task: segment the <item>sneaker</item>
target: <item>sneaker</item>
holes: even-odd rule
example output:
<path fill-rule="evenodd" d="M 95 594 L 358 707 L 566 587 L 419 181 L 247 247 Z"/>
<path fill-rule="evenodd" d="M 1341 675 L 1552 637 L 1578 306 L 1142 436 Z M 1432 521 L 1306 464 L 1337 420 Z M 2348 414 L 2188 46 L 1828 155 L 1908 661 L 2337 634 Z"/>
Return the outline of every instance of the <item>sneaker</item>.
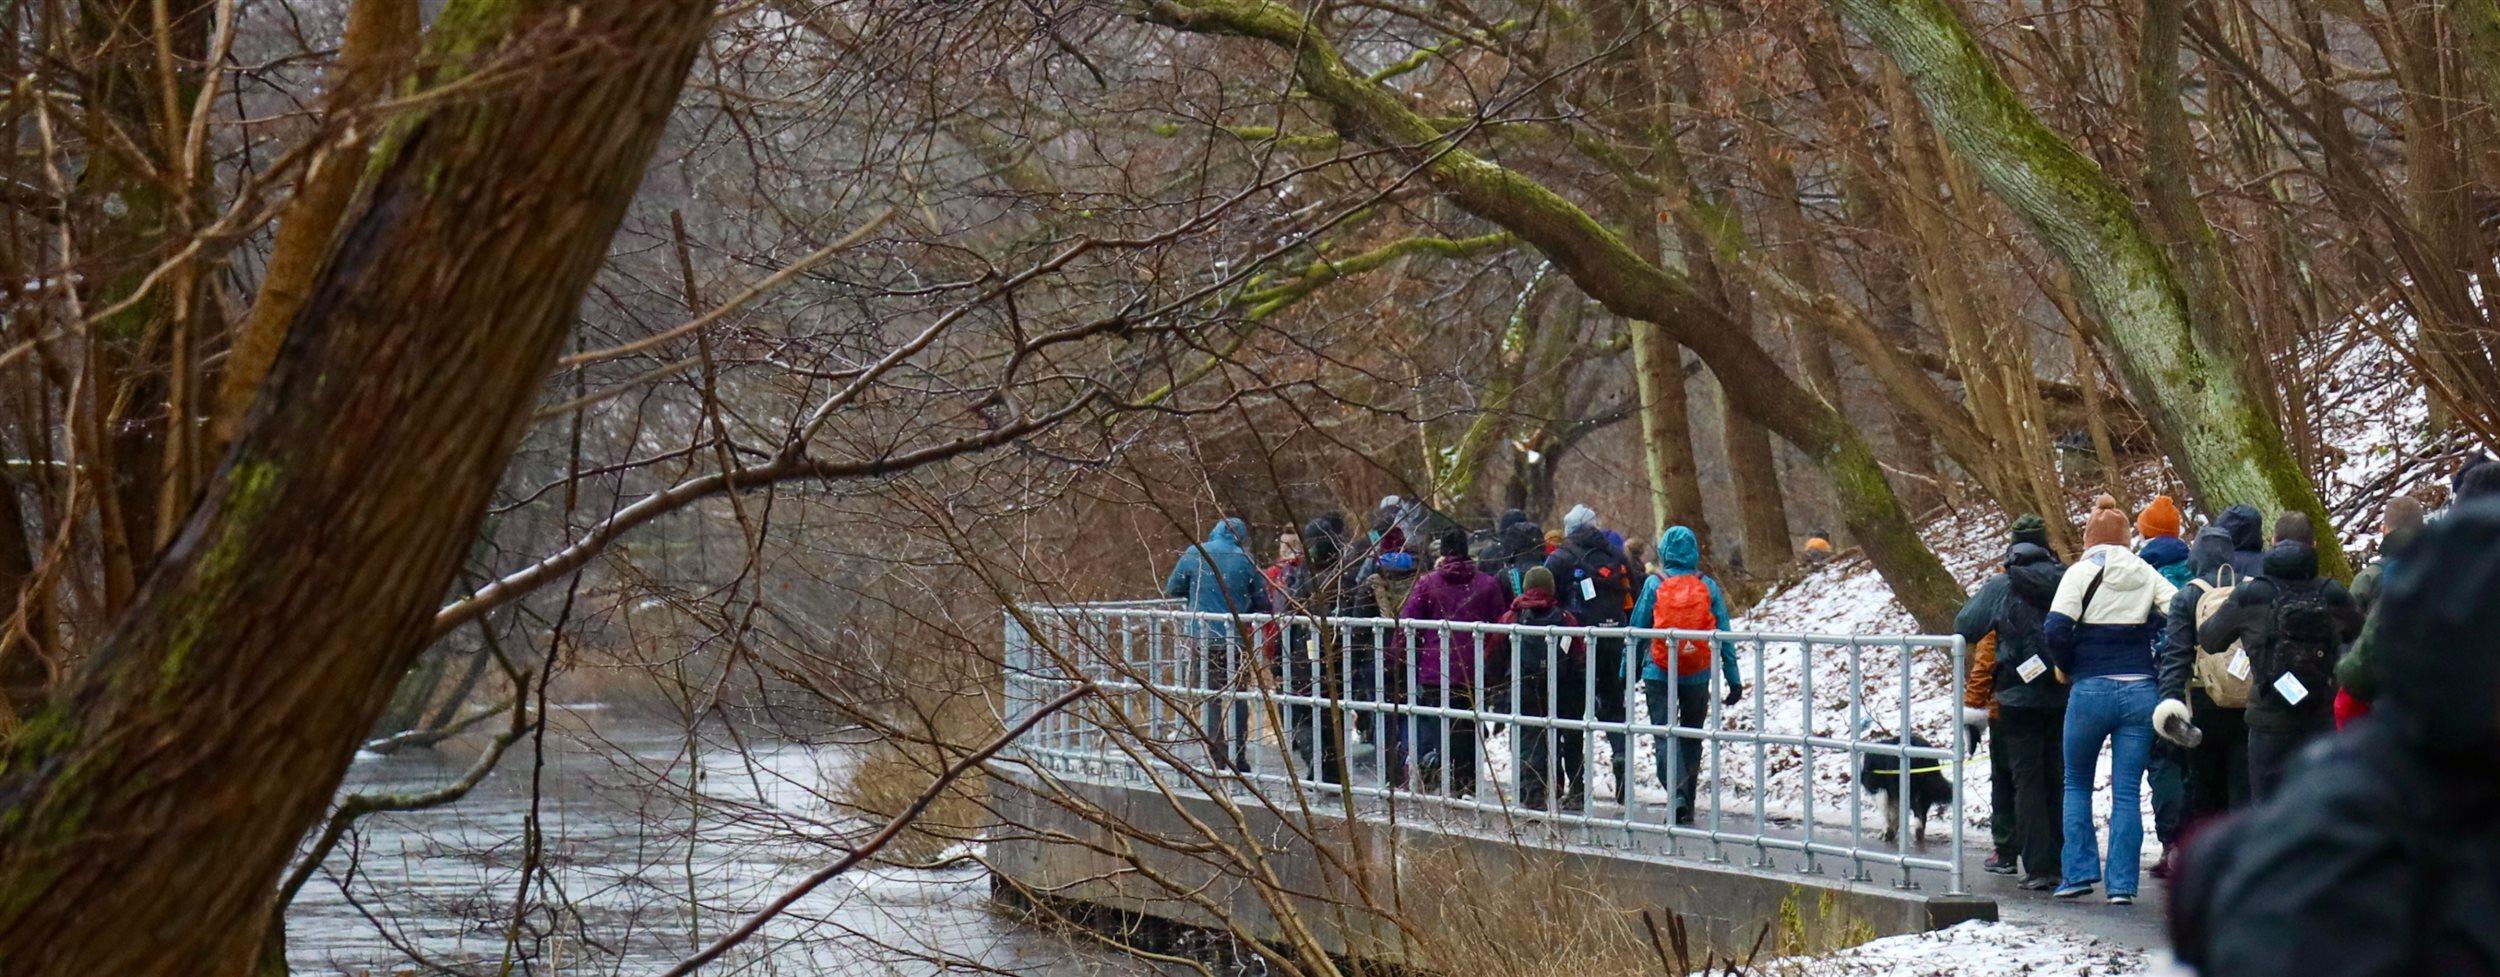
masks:
<path fill-rule="evenodd" d="M 2054 891 L 2053 897 L 2063 900 L 2071 900 L 2078 899 L 2089 894 L 2094 890 L 2096 883 L 2086 882 L 2060 886 Z"/>
<path fill-rule="evenodd" d="M 2107 900 L 2111 906 L 2131 906 L 2135 904 L 2136 898 L 2133 894 L 2111 894 Z"/>
<path fill-rule="evenodd" d="M 2049 891 L 2058 887 L 2058 880 L 2051 878 L 2028 878 L 2018 883 L 2017 888 L 2023 891 L 2040 892 Z"/>
<path fill-rule="evenodd" d="M 2006 859 L 2001 856 L 1992 854 L 1983 862 L 1983 871 L 1992 874 L 2009 876 L 2018 874 L 2018 870 L 2013 859 Z"/>

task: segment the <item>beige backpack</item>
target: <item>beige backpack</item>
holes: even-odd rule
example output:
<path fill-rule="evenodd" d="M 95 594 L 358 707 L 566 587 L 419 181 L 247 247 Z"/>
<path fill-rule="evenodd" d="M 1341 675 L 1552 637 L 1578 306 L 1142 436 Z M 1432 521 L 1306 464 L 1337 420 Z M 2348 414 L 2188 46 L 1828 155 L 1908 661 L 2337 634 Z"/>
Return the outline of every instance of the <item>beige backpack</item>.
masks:
<path fill-rule="evenodd" d="M 2199 646 L 2195 653 L 2195 680 L 2217 706 L 2229 709 L 2246 709 L 2250 694 L 2252 669 L 2242 644 L 2236 641 L 2221 654 L 2207 653 Z M 2237 583 L 2237 572 L 2227 564 L 2216 571 L 2216 582 L 2210 583 L 2200 578 L 2190 582 L 2200 590 L 2194 613 L 2194 623 L 2198 630 L 2230 600 Z"/>

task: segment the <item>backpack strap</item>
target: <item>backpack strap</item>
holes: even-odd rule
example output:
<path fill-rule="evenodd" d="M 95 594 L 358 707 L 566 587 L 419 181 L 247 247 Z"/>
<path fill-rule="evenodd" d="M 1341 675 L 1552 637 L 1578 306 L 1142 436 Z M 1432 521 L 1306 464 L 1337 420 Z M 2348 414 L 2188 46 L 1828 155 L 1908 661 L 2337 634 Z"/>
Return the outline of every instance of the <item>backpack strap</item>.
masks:
<path fill-rule="evenodd" d="M 2102 584 L 2106 573 L 2105 564 L 2096 573 L 2087 586 L 2078 609 L 2075 619 L 2077 625 L 2083 624 L 2088 615 L 2091 604 Z"/>

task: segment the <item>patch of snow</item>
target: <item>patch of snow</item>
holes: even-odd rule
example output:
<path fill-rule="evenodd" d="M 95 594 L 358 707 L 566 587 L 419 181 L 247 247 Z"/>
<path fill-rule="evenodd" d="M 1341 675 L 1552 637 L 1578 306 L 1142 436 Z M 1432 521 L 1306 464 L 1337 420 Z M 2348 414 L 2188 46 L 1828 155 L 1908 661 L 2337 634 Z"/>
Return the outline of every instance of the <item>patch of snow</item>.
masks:
<path fill-rule="evenodd" d="M 1972 922 L 1937 931 L 1884 938 L 1821 957 L 1784 958 L 1766 963 L 1750 972 L 1781 977 L 1933 977 L 2150 977 L 2177 972 L 2165 963 L 2154 961 L 2144 952 L 2068 932 L 2004 923 Z"/>

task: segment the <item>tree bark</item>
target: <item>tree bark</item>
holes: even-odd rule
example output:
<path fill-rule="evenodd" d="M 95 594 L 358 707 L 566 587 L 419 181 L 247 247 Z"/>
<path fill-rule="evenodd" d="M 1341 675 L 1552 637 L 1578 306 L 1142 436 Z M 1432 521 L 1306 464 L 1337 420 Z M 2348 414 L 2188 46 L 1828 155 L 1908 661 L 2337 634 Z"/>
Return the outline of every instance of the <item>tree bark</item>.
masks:
<path fill-rule="evenodd" d="M 1957 14 L 1944 0 L 1831 0 L 1832 5 L 1867 34 L 1904 71 L 1938 132 L 2071 270 L 2092 314 L 2102 322 L 2126 385 L 2201 506 L 2209 512 L 2240 501 L 2271 511 L 2299 509 L 2324 526 L 2332 524 L 2308 476 L 2295 461 L 2259 392 L 2245 388 L 2221 323 L 2197 323 L 2174 267 L 2110 179 L 2020 102 Z M 2348 565 L 2333 533 L 2319 538 L 2322 570 L 2348 576 Z"/>
<path fill-rule="evenodd" d="M 1143 18 L 1187 31 L 1253 37 L 1290 54 L 1298 80 L 1334 111 L 1339 129 L 1390 147 L 1421 168 L 1422 174 L 1462 208 L 1509 229 L 1545 254 L 1590 296 L 1622 316 L 1654 322 L 1713 369 L 1733 404 L 1815 459 L 1834 479 L 1845 521 L 1904 606 L 1928 629 L 1946 628 L 1964 596 L 1959 584 L 1921 541 L 1859 433 L 1829 405 L 1795 382 L 1727 311 L 1700 296 L 1689 282 L 1644 259 L 1582 210 L 1535 181 L 1450 144 L 1447 138 L 1390 92 L 1347 67 L 1328 40 L 1306 29 L 1306 22 L 1289 7 L 1227 0 L 1188 3 L 1148 0 L 1136 7 Z"/>
<path fill-rule="evenodd" d="M 428 49 L 444 59 L 487 58 L 512 76 L 440 105 L 387 135 L 374 185 L 349 216 L 234 443 L 197 506 L 130 608 L 53 704 L 9 743 L 0 776 L 0 961 L 19 974 L 245 974 L 256 964 L 279 871 L 333 792 L 355 747 L 430 632 L 429 623 L 473 534 L 660 134 L 710 18 L 709 0 L 465 0 L 441 14 Z"/>
<path fill-rule="evenodd" d="M 276 356 L 285 329 L 308 294 L 320 262 L 366 168 L 374 122 L 358 113 L 407 70 L 415 54 L 420 26 L 416 0 L 352 0 L 338 57 L 329 77 L 331 86 L 325 130 L 341 128 L 336 144 L 314 158 L 279 219 L 266 272 L 253 308 L 232 337 L 211 433 L 220 444 L 229 440 Z"/>

